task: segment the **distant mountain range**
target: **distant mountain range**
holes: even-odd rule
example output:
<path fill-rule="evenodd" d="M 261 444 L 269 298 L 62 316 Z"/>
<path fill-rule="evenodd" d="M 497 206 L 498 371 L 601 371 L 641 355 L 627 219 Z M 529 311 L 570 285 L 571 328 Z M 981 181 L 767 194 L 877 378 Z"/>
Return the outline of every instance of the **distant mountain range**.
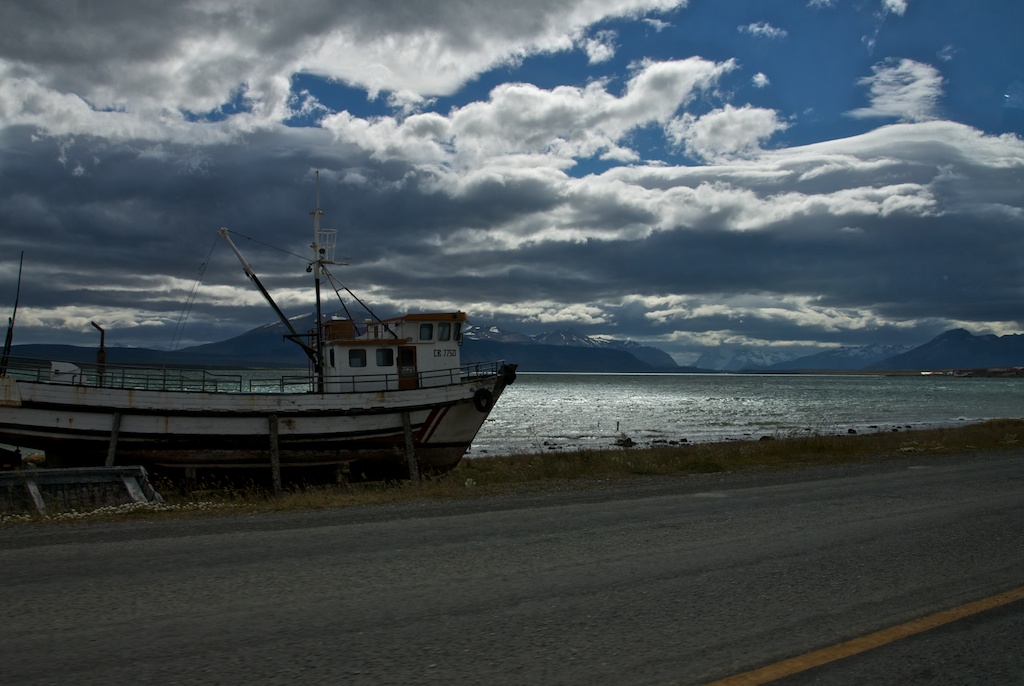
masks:
<path fill-rule="evenodd" d="M 807 371 L 823 370 L 844 371 L 861 370 L 868 366 L 909 350 L 909 347 L 874 344 L 860 347 L 844 347 L 828 350 L 808 356 L 798 357 L 775 351 L 723 348 L 703 354 L 696 362 L 694 366 L 710 369 L 735 372 L 756 370 L 763 371 Z"/>
<path fill-rule="evenodd" d="M 605 336 L 596 337 L 586 336 L 567 330 L 534 336 L 504 331 L 496 327 L 467 327 L 464 337 L 463 356 L 475 361 L 484 361 L 478 356 L 484 351 L 500 352 L 504 348 L 512 346 L 529 359 L 529 364 L 544 368 L 531 370 L 538 372 L 597 372 L 601 371 L 624 372 L 679 371 L 680 367 L 668 352 L 664 350 L 632 341 L 621 341 Z M 508 353 L 497 358 L 518 361 L 520 369 L 527 370 L 521 358 Z M 610 370 L 601 368 L 607 363 L 615 368 Z M 488 360 L 496 357 L 483 355 Z"/>
<path fill-rule="evenodd" d="M 735 372 L 767 369 L 777 364 L 784 364 L 794 359 L 792 355 L 776 351 L 759 349 L 721 347 L 706 352 L 700 356 L 694 365 L 698 368 L 719 371 Z"/>
<path fill-rule="evenodd" d="M 566 329 L 532 337 L 493 326 L 468 326 L 465 332 L 462 357 L 467 364 L 502 359 L 519 364 L 520 371 L 605 372 L 698 372 L 903 371 L 1007 368 L 1024 367 L 1024 335 L 974 335 L 963 329 L 950 330 L 914 349 L 880 344 L 839 348 L 789 360 L 775 351 L 722 349 L 703 355 L 694 366 L 680 366 L 663 350 L 628 340 L 619 340 L 604 336 L 588 337 Z M 230 339 L 171 352 L 136 348 L 107 348 L 108 364 L 215 366 L 307 367 L 308 359 L 299 347 L 283 338 L 287 330 L 280 322 L 262 326 Z M 13 356 L 87 363 L 95 362 L 96 349 L 63 345 L 14 345 Z M 312 328 L 313 315 L 292 318 L 293 327 L 300 332 Z"/>
<path fill-rule="evenodd" d="M 976 336 L 963 329 L 951 330 L 916 348 L 879 344 L 856 347 L 843 347 L 795 358 L 776 351 L 753 349 L 721 349 L 703 354 L 692 367 L 679 367 L 667 353 L 657 348 L 633 342 L 583 336 L 571 331 L 559 331 L 532 337 L 491 327 L 477 327 L 468 329 L 465 351 L 486 352 L 485 357 L 519 361 L 523 371 L 678 371 L 775 372 L 817 371 L 906 371 L 1003 368 L 1024 367 L 1024 335 L 995 336 L 991 335 Z M 636 361 L 593 357 L 583 354 L 586 349 L 626 352 Z M 575 349 L 571 357 L 551 348 L 567 347 Z M 648 369 L 637 367 L 636 362 L 646 365 Z"/>
<path fill-rule="evenodd" d="M 1024 335 L 1018 334 L 1000 336 L 990 335 L 974 335 L 963 329 L 954 329 L 941 334 L 928 343 L 903 353 L 876 362 L 867 366 L 867 370 L 892 370 L 913 369 L 917 370 L 1014 368 L 1024 366 Z"/>
<path fill-rule="evenodd" d="M 107 347 L 106 352 L 107 364 L 140 365 L 159 365 L 237 367 L 304 368 L 308 363 L 308 358 L 299 346 L 285 339 L 287 330 L 281 322 L 275 322 L 251 330 L 228 340 L 186 348 L 176 351 L 164 351 L 140 348 Z M 12 346 L 12 356 L 60 360 L 76 363 L 95 363 L 97 349 L 53 344 L 25 344 Z M 311 314 L 289 319 L 296 330 L 302 332 L 311 328 L 316 318 Z"/>
<path fill-rule="evenodd" d="M 899 346 L 876 344 L 857 347 L 842 347 L 828 350 L 812 355 L 774 363 L 764 368 L 769 371 L 856 370 L 862 370 L 874 364 L 881 363 L 890 358 L 907 352 L 911 349 L 906 346 Z"/>
<path fill-rule="evenodd" d="M 914 348 L 880 344 L 857 347 L 841 347 L 802 357 L 788 357 L 769 351 L 723 349 L 704 354 L 695 364 L 698 368 L 737 372 L 887 371 L 958 370 L 975 370 L 1024 367 L 1024 335 L 1015 334 L 999 337 L 992 335 L 974 335 L 963 329 L 954 329 L 942 334 L 925 344 Z"/>

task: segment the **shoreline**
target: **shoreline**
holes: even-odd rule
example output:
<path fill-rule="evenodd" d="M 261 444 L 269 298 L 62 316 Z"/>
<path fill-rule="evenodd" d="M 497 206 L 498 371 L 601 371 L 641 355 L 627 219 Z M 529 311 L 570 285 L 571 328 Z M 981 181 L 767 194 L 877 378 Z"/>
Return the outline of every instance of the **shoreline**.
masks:
<path fill-rule="evenodd" d="M 474 459 L 492 457 L 511 457 L 541 453 L 569 453 L 583 451 L 613 450 L 619 448 L 647 449 L 669 447 L 689 447 L 721 443 L 737 443 L 788 439 L 815 436 L 829 436 L 833 437 L 950 429 L 970 426 L 1000 419 L 1018 419 L 1014 418 L 988 418 L 972 419 L 962 418 L 955 421 L 923 422 L 893 422 L 832 427 L 827 431 L 822 431 L 820 427 L 805 427 L 801 429 L 746 431 L 740 434 L 733 432 L 723 432 L 719 434 L 706 434 L 696 438 L 685 437 L 667 438 L 664 434 L 643 430 L 631 433 L 627 431 L 608 432 L 570 436 L 536 436 L 527 441 L 522 440 L 497 446 L 492 443 L 481 445 L 473 444 L 462 459 Z"/>

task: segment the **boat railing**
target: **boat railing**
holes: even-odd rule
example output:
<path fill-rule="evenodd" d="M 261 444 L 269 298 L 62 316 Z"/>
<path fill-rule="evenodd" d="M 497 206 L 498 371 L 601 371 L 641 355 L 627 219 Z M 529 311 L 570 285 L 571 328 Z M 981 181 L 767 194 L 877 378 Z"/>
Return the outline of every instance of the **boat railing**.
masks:
<path fill-rule="evenodd" d="M 208 369 L 181 367 L 151 367 L 60 362 L 23 358 L 9 358 L 6 376 L 20 380 L 119 389 L 224 393 L 291 393 L 316 391 L 319 385 L 308 374 L 301 370 L 239 369 Z M 464 364 L 459 368 L 419 372 L 415 374 L 394 374 L 331 376 L 325 378 L 326 386 L 337 392 L 350 392 L 455 385 L 499 374 L 503 361 Z"/>

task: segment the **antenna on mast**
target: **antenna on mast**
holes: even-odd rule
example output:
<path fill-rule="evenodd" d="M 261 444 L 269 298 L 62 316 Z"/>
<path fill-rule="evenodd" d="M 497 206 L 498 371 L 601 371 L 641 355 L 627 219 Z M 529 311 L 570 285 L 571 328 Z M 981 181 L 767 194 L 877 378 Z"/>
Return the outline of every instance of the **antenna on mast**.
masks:
<path fill-rule="evenodd" d="M 325 213 L 320 208 L 319 177 L 319 170 L 315 170 L 315 189 L 316 201 L 315 210 L 310 213 L 314 220 L 314 240 L 312 245 L 314 252 L 314 261 L 322 261 L 320 247 L 321 239 L 320 218 Z"/>
<path fill-rule="evenodd" d="M 316 206 L 318 213 L 320 210 L 320 205 L 319 182 L 319 170 L 315 170 L 315 184 L 316 202 Z"/>

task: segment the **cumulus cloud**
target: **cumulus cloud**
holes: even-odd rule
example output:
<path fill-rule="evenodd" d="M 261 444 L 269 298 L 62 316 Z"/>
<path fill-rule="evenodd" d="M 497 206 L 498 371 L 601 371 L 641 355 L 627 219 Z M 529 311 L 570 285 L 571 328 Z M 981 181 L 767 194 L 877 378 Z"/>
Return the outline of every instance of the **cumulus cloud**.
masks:
<path fill-rule="evenodd" d="M 760 89 L 766 87 L 770 85 L 770 81 L 768 77 L 764 73 L 760 72 L 752 76 L 752 83 L 755 87 Z"/>
<path fill-rule="evenodd" d="M 592 64 L 596 64 L 610 60 L 615 54 L 615 46 L 616 32 L 608 30 L 599 31 L 592 37 L 585 39 L 584 47 L 588 57 L 588 61 Z"/>
<path fill-rule="evenodd" d="M 686 114 L 670 123 L 666 131 L 672 141 L 678 146 L 684 147 L 689 155 L 711 161 L 720 161 L 736 157 L 748 156 L 760 149 L 762 143 L 778 132 L 787 129 L 789 125 L 780 120 L 775 111 L 747 105 L 739 108 L 729 105 L 699 117 Z"/>
<path fill-rule="evenodd" d="M 883 11 L 901 16 L 905 14 L 908 4 L 908 0 L 882 0 Z"/>
<path fill-rule="evenodd" d="M 604 82 L 594 82 L 585 87 L 563 86 L 548 90 L 526 83 L 506 83 L 492 90 L 489 100 L 454 109 L 446 116 L 428 113 L 403 120 L 386 116 L 372 121 L 358 119 L 345 112 L 324 118 L 323 126 L 345 140 L 356 142 L 378 159 L 403 159 L 421 162 L 447 162 L 466 169 L 501 160 L 508 165 L 510 155 L 531 156 L 531 165 L 571 166 L 575 159 L 601 155 L 636 161 L 637 155 L 621 144 L 629 132 L 646 124 L 667 124 L 678 109 L 701 91 L 713 86 L 722 75 L 735 69 L 735 62 L 717 63 L 696 58 L 678 61 L 641 63 L 628 81 L 621 97 L 609 92 Z"/>
<path fill-rule="evenodd" d="M 846 113 L 852 118 L 871 118 L 878 117 L 895 118 L 905 121 L 922 121 L 936 118 L 939 101 L 942 97 L 944 81 L 939 71 L 930 65 L 907 59 L 885 61 L 874 66 L 872 76 L 860 79 L 857 83 L 869 87 L 871 104 L 867 107 L 855 109 Z"/>
<path fill-rule="evenodd" d="M 789 35 L 786 30 L 773 26 L 766 22 L 759 22 L 737 27 L 739 31 L 759 38 L 776 39 L 784 38 Z"/>
<path fill-rule="evenodd" d="M 654 18 L 646 18 L 642 21 L 649 26 L 659 33 L 664 30 L 670 27 L 672 25 L 670 23 L 660 19 Z"/>
<path fill-rule="evenodd" d="M 599 20 L 670 10 L 685 5 L 685 0 L 535 0 L 499 5 L 483 0 L 434 4 L 429 12 L 402 0 L 359 0 L 340 6 L 323 0 L 304 5 L 302 12 L 284 12 L 272 1 L 176 3 L 145 0 L 122 7 L 98 3 L 76 5 L 67 21 L 49 21 L 69 11 L 59 0 L 36 0 L 6 3 L 0 39 L 0 116 L 10 124 L 29 124 L 57 132 L 132 131 L 122 137 L 172 138 L 196 116 L 220 119 L 227 110 L 233 131 L 246 132 L 291 118 L 296 114 L 291 85 L 294 73 L 315 74 L 367 90 L 372 98 L 382 92 L 394 94 L 404 103 L 451 93 L 483 71 L 532 55 L 571 50 L 586 27 Z M 611 44 L 599 38 L 585 44 L 593 60 L 605 59 Z"/>

